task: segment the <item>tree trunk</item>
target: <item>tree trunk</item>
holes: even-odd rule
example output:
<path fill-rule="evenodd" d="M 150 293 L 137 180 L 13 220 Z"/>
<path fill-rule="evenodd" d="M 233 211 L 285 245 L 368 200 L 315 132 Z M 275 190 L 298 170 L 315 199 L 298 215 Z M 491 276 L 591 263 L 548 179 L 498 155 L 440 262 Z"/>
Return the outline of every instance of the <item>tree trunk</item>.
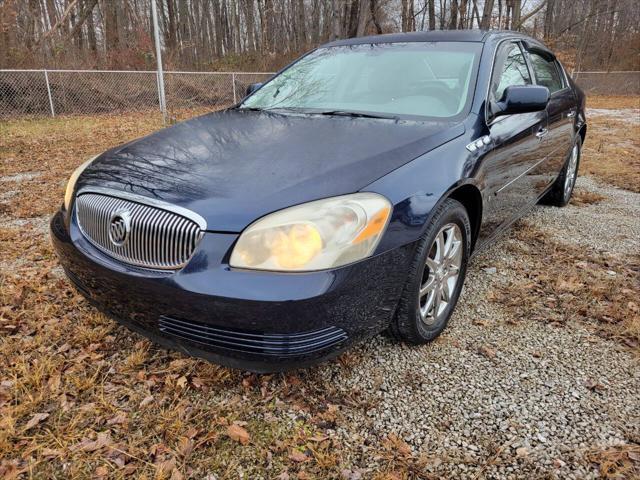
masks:
<path fill-rule="evenodd" d="M 370 15 L 369 0 L 359 0 L 358 13 L 358 21 L 356 35 L 359 37 L 365 35 Z"/>
<path fill-rule="evenodd" d="M 513 6 L 511 24 L 511 28 L 514 30 L 520 30 L 521 24 L 521 0 L 513 0 Z"/>
<path fill-rule="evenodd" d="M 402 12 L 401 10 L 402 30 L 403 32 L 407 32 L 412 31 L 413 9 L 413 0 L 402 0 L 401 4 Z"/>
<path fill-rule="evenodd" d="M 223 35 L 222 12 L 220 2 L 220 0 L 213 0 L 213 30 L 215 37 L 215 46 L 214 50 L 217 57 L 221 57 L 224 53 L 223 44 Z"/>
<path fill-rule="evenodd" d="M 482 19 L 480 26 L 481 29 L 486 30 L 490 29 L 491 25 L 492 14 L 494 6 L 494 0 L 486 0 L 484 5 Z"/>
<path fill-rule="evenodd" d="M 555 32 L 553 30 L 553 21 L 555 4 L 555 0 L 548 0 L 547 2 L 544 20 L 543 30 L 545 39 L 549 39 Z"/>
<path fill-rule="evenodd" d="M 350 0 L 349 4 L 345 4 L 345 10 L 347 14 L 345 17 L 346 27 L 345 25 L 346 37 L 351 38 L 357 36 L 358 18 L 359 0 Z"/>
<path fill-rule="evenodd" d="M 306 48 L 307 44 L 307 35 L 305 9 L 304 0 L 297 0 L 297 17 L 298 39 L 298 45 L 300 50 Z"/>
<path fill-rule="evenodd" d="M 97 52 L 97 42 L 95 30 L 95 26 L 93 10 L 92 8 L 87 17 L 87 36 L 89 48 L 91 52 L 95 55 Z"/>
<path fill-rule="evenodd" d="M 176 13 L 175 4 L 175 0 L 167 0 L 167 19 L 168 21 L 167 30 L 165 34 L 166 41 L 166 45 L 167 49 L 171 50 L 175 50 L 177 43 Z"/>
<path fill-rule="evenodd" d="M 83 7 L 80 13 L 73 28 L 69 34 L 72 37 L 81 35 L 81 29 L 85 23 L 91 16 L 91 23 L 93 27 L 93 11 L 99 0 L 85 0 L 82 4 Z M 95 32 L 93 32 L 93 48 L 95 51 Z"/>
<path fill-rule="evenodd" d="M 473 10 L 471 18 L 470 28 L 473 29 L 473 20 L 475 17 L 475 19 L 479 29 L 480 27 L 481 23 L 477 2 L 477 0 L 473 0 Z"/>
<path fill-rule="evenodd" d="M 451 10 L 449 29 L 454 30 L 457 28 L 458 12 L 459 8 L 458 7 L 458 0 L 452 0 L 451 3 L 450 12 Z"/>
<path fill-rule="evenodd" d="M 460 0 L 461 2 L 459 8 L 459 16 L 458 29 L 465 29 L 466 24 L 467 12 L 468 8 L 467 7 L 467 0 Z"/>
<path fill-rule="evenodd" d="M 435 7 L 435 0 L 428 0 L 428 10 L 429 26 L 429 30 L 435 30 L 436 26 Z"/>
<path fill-rule="evenodd" d="M 243 0 L 242 3 L 247 33 L 247 50 L 251 52 L 256 49 L 255 38 L 255 29 L 254 4 L 253 0 Z"/>
<path fill-rule="evenodd" d="M 378 34 L 382 34 L 383 32 L 381 25 L 378 19 L 377 4 L 377 0 L 370 0 L 370 12 L 372 21 L 375 27 L 377 35 Z"/>
<path fill-rule="evenodd" d="M 120 47 L 120 40 L 118 34 L 118 24 L 117 3 L 113 1 L 106 1 L 105 4 L 104 20 L 105 26 L 105 44 L 107 52 L 115 52 Z"/>
<path fill-rule="evenodd" d="M 332 28 L 330 34 L 330 40 L 334 40 L 341 37 L 340 20 L 340 6 L 338 0 L 331 0 L 332 12 Z"/>

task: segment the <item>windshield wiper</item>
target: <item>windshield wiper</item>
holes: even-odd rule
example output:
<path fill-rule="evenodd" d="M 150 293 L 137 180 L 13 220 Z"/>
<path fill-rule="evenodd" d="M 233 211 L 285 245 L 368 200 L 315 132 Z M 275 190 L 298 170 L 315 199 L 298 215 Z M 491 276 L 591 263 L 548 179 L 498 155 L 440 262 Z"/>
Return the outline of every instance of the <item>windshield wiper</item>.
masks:
<path fill-rule="evenodd" d="M 268 108 L 258 107 L 250 107 L 240 106 L 235 108 L 240 110 L 255 111 L 274 112 L 276 113 L 289 112 L 315 115 L 338 116 L 345 116 L 357 118 L 369 118 L 386 119 L 399 120 L 399 116 L 372 113 L 355 111 L 339 110 L 326 110 L 326 111 L 310 109 L 299 107 L 272 107 Z"/>
<path fill-rule="evenodd" d="M 338 110 L 329 110 L 327 111 L 323 111 L 317 112 L 317 114 L 331 116 L 344 116 L 362 118 L 368 118 L 389 119 L 398 120 L 399 116 L 370 113 L 354 111 Z"/>
<path fill-rule="evenodd" d="M 272 112 L 279 113 L 291 111 L 293 112 L 297 112 L 297 110 L 293 108 L 283 107 L 271 107 L 267 108 L 263 107 L 251 107 L 239 106 L 235 108 L 239 110 L 251 111 Z"/>
<path fill-rule="evenodd" d="M 256 111 L 262 111 L 266 110 L 264 108 L 256 107 L 237 106 L 237 107 L 234 108 L 237 110 Z"/>

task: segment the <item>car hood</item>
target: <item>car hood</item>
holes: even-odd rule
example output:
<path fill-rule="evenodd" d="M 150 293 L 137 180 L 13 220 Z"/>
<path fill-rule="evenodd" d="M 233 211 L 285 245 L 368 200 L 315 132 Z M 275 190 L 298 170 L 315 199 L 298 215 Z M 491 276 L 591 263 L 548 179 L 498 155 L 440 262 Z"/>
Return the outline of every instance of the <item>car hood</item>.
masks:
<path fill-rule="evenodd" d="M 128 192 L 171 203 L 195 211 L 207 221 L 207 231 L 239 232 L 254 220 L 268 213 L 293 205 L 326 197 L 356 192 L 382 176 L 430 150 L 464 133 L 464 125 L 435 121 L 416 121 L 291 114 L 231 109 L 206 115 L 183 122 L 102 154 L 87 168 L 78 181 L 77 189 L 94 186 Z"/>

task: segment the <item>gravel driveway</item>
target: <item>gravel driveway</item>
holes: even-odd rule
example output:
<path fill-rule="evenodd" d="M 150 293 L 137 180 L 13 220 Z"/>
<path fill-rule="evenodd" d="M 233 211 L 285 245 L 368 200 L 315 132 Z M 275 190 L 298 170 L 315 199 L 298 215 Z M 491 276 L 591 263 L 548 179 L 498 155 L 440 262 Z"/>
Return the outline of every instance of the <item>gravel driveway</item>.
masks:
<path fill-rule="evenodd" d="M 475 258 L 470 268 L 459 306 L 448 328 L 438 341 L 421 348 L 402 347 L 382 337 L 359 348 L 357 365 L 347 374 L 338 365 L 320 370 L 326 381 L 337 381 L 345 392 L 360 391 L 373 405 L 365 414 L 348 412 L 355 430 L 341 430 L 345 442 L 354 442 L 355 431 L 364 442 L 394 432 L 417 452 L 424 452 L 436 460 L 426 469 L 453 478 L 535 478 L 550 474 L 563 478 L 598 478 L 598 472 L 584 462 L 583 454 L 590 448 L 621 444 L 640 437 L 640 373 L 637 356 L 575 324 L 560 328 L 535 321 L 516 322 L 497 304 L 486 301 L 493 284 L 506 281 L 513 271 L 491 267 L 498 260 L 505 266 L 523 260 L 509 254 L 504 245 L 517 240 L 506 238 Z M 585 207 L 568 206 L 564 209 L 537 207 L 523 221 L 539 224 L 559 241 L 596 246 L 615 255 L 634 249 L 640 251 L 640 195 L 600 185 L 588 178 L 579 178 L 577 188 L 607 196 L 603 202 Z M 616 234 L 616 242 L 602 242 L 612 228 Z M 531 268 L 544 268 L 545 258 L 540 258 Z"/>

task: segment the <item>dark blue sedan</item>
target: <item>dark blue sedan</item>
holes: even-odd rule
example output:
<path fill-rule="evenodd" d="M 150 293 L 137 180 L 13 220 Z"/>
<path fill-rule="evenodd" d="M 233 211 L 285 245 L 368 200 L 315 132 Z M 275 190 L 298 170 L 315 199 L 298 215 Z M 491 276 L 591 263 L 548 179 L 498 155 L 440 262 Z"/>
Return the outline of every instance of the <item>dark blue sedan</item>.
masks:
<path fill-rule="evenodd" d="M 540 201 L 563 207 L 571 198 L 586 130 L 584 97 L 552 53 L 538 41 L 512 32 L 453 31 L 387 35 L 335 41 L 312 51 L 261 85 L 250 85 L 246 99 L 231 108 L 192 119 L 104 153 L 83 164 L 70 178 L 62 208 L 51 220 L 51 234 L 62 265 L 77 289 L 102 311 L 158 343 L 229 366 L 262 372 L 301 367 L 336 355 L 352 344 L 386 330 L 405 342 L 420 344 L 432 340 L 443 331 L 458 301 L 470 256 Z"/>

